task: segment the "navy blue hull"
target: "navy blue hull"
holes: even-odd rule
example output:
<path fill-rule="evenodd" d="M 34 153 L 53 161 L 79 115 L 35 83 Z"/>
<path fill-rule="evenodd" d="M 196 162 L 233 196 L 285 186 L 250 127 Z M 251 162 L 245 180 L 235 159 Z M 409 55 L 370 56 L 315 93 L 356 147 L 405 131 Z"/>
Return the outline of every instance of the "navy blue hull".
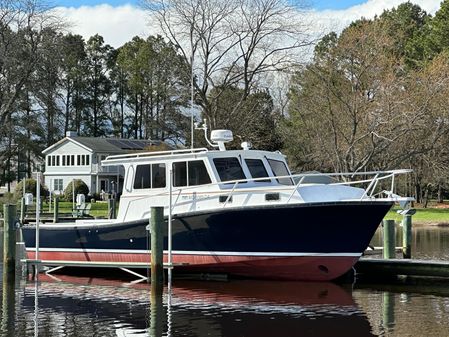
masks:
<path fill-rule="evenodd" d="M 364 251 L 378 226 L 392 205 L 392 202 L 347 202 L 341 203 L 309 204 L 231 209 L 177 216 L 173 221 L 173 251 L 248 252 L 260 253 L 265 252 L 290 253 L 360 253 Z M 40 229 L 40 248 L 126 250 L 148 250 L 149 244 L 148 233 L 145 228 L 149 222 L 145 221 L 104 226 L 100 225 L 89 227 L 48 227 Z M 35 246 L 35 227 L 23 227 L 23 235 L 27 249 Z M 165 230 L 165 249 L 167 249 L 167 230 Z"/>

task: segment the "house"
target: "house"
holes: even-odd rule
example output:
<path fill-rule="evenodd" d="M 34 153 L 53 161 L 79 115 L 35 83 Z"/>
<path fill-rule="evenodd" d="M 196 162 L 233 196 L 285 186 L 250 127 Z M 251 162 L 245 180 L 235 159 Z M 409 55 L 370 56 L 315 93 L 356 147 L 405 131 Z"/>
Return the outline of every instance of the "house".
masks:
<path fill-rule="evenodd" d="M 80 179 L 84 181 L 89 188 L 90 194 L 105 192 L 112 193 L 116 192 L 121 193 L 124 174 L 122 167 L 102 167 L 100 162 L 110 155 L 116 155 L 145 150 L 152 146 L 161 144 L 157 141 L 145 140 L 137 140 L 113 138 L 105 138 L 85 137 L 77 136 L 76 132 L 70 131 L 66 133 L 66 137 L 49 147 L 42 152 L 45 156 L 45 170 L 44 174 L 45 184 L 54 194 L 62 193 L 69 183 L 75 179 Z"/>

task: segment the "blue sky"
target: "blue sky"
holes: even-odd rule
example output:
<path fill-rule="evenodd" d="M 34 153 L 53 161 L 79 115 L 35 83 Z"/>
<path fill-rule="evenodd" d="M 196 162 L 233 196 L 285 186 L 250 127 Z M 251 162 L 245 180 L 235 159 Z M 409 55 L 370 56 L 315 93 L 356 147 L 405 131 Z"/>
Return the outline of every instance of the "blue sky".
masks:
<path fill-rule="evenodd" d="M 53 4 L 57 6 L 72 7 L 88 6 L 92 6 L 105 3 L 113 6 L 117 6 L 127 4 L 131 4 L 135 5 L 138 4 L 139 0 L 52 0 Z M 314 8 L 319 10 L 328 9 L 345 9 L 350 7 L 367 1 L 368 0 L 341 0 L 337 1 L 327 0 L 309 0 L 308 3 Z"/>

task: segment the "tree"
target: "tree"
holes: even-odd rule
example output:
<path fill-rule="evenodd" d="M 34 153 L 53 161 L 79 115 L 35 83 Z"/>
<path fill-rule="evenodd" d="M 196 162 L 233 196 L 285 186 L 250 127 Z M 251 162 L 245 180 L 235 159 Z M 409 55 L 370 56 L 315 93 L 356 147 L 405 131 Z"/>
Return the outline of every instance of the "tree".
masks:
<path fill-rule="evenodd" d="M 234 102 L 241 97 L 243 89 L 232 87 L 226 88 L 219 88 L 221 94 L 218 99 L 213 101 L 212 109 L 214 117 L 223 128 L 232 130 L 235 140 L 229 146 L 235 148 L 240 148 L 240 143 L 244 141 L 249 141 L 254 148 L 272 151 L 279 150 L 282 145 L 281 138 L 277 132 L 277 124 L 280 118 L 280 114 L 275 111 L 272 99 L 270 95 L 267 91 L 260 91 L 251 93 L 237 111 L 233 107 Z M 212 90 L 210 95 L 214 95 L 214 90 Z"/>
<path fill-rule="evenodd" d="M 186 98 L 188 90 L 188 68 L 182 57 L 178 54 L 172 44 L 165 42 L 161 36 L 151 37 L 145 40 L 137 37 L 120 48 L 117 59 L 118 72 L 123 73 L 127 80 L 127 101 L 129 109 L 133 111 L 132 122 L 134 137 L 140 138 L 178 141 L 185 136 L 186 119 L 181 110 L 186 104 Z"/>
<path fill-rule="evenodd" d="M 111 84 L 107 74 L 111 67 L 112 57 L 112 47 L 104 43 L 104 38 L 97 34 L 87 40 L 86 49 L 86 90 L 85 94 L 86 106 L 84 110 L 84 128 L 83 133 L 96 137 L 102 136 L 107 134 L 109 129 L 107 124 L 108 118 L 106 107 L 109 96 L 111 92 Z"/>
<path fill-rule="evenodd" d="M 0 125 L 6 125 L 17 107 L 17 101 L 22 94 L 39 60 L 42 50 L 41 40 L 43 32 L 49 28 L 57 30 L 62 26 L 62 21 L 50 11 L 42 3 L 31 0 L 1 0 L 0 5 L 0 121 Z M 0 132 L 0 138 L 3 137 L 3 127 Z"/>
<path fill-rule="evenodd" d="M 195 82 L 196 102 L 201 108 L 202 114 L 212 129 L 222 127 L 212 110 L 223 91 L 233 87 L 238 87 L 240 96 L 235 98 L 233 109 L 238 111 L 251 93 L 258 90 L 258 84 L 267 73 L 283 71 L 296 61 L 295 52 L 302 47 L 310 44 L 305 31 L 304 24 L 297 19 L 300 6 L 283 0 L 238 0 L 224 1 L 197 0 L 193 1 L 181 0 L 147 0 L 146 6 L 154 16 L 165 35 L 181 53 L 195 76 Z"/>
<path fill-rule="evenodd" d="M 414 68 L 418 67 L 424 61 L 425 55 L 425 47 L 424 43 L 427 33 L 426 24 L 430 21 L 430 16 L 419 6 L 410 2 L 406 2 L 401 4 L 396 8 L 389 10 L 385 10 L 379 18 L 379 20 L 385 22 L 388 34 L 394 41 L 394 53 L 399 58 L 403 58 L 406 65 Z"/>
<path fill-rule="evenodd" d="M 295 76 L 291 90 L 290 120 L 287 124 L 291 132 L 284 133 L 290 142 L 295 138 L 292 133 L 300 135 L 302 144 L 293 144 L 308 150 L 306 157 L 304 151 L 292 150 L 294 154 L 304 156 L 300 161 L 310 162 L 315 170 L 317 165 L 325 169 L 345 172 L 363 170 L 372 166 L 375 158 L 406 133 L 406 129 L 399 129 L 395 121 L 398 117 L 398 105 L 388 104 L 391 94 L 400 91 L 402 85 L 396 76 L 396 60 L 391 52 L 394 47 L 393 40 L 387 35 L 384 25 L 380 22 L 361 20 L 344 30 L 338 39 L 332 33 L 317 46 L 314 62 L 306 67 Z"/>
<path fill-rule="evenodd" d="M 85 86 L 84 75 L 86 71 L 86 58 L 85 43 L 83 39 L 80 35 L 75 35 L 69 34 L 62 37 L 61 55 L 62 59 L 61 70 L 62 72 L 60 77 L 63 100 L 65 108 L 64 123 L 64 133 L 70 130 L 76 130 L 79 134 L 81 130 L 81 113 L 84 103 L 84 98 Z"/>

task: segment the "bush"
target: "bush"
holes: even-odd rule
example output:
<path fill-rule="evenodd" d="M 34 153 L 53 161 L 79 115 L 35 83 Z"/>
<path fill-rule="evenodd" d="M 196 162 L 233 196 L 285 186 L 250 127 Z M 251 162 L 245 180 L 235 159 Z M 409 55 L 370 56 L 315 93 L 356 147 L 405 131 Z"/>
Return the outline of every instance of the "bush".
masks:
<path fill-rule="evenodd" d="M 0 218 L 4 217 L 3 216 L 3 208 L 4 204 L 15 203 L 16 199 L 15 201 L 14 194 L 6 192 L 1 198 L 0 196 Z"/>
<path fill-rule="evenodd" d="M 34 179 L 26 179 L 25 182 L 25 193 L 32 193 L 35 198 L 36 196 L 36 180 Z M 22 198 L 23 190 L 23 180 L 16 185 L 16 186 L 14 194 L 14 198 L 17 200 L 21 198 Z M 48 188 L 41 183 L 40 192 L 41 197 L 45 197 L 49 195 L 49 193 Z"/>
<path fill-rule="evenodd" d="M 75 199 L 77 194 L 83 194 L 87 196 L 89 192 L 89 188 L 88 187 L 84 182 L 85 181 L 78 179 L 73 180 L 75 181 L 70 182 L 67 186 L 64 191 L 64 199 L 67 201 L 73 201 L 72 198 L 73 195 L 72 190 L 72 186 L 74 182 L 75 188 Z"/>

